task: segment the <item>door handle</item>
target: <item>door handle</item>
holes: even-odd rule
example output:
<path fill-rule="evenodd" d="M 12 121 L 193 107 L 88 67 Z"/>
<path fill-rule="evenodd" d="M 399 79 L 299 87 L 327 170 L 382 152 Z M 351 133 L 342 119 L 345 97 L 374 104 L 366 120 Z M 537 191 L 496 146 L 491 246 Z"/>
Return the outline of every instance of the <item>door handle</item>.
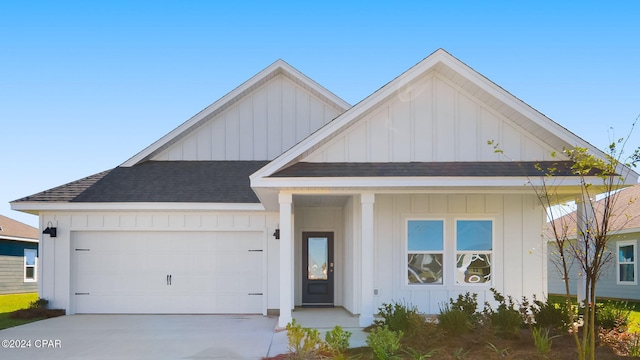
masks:
<path fill-rule="evenodd" d="M 168 274 L 166 277 L 167 285 L 171 286 L 172 284 L 172 275 Z"/>
<path fill-rule="evenodd" d="M 329 266 L 330 266 L 329 271 L 332 272 L 333 272 L 334 268 L 334 264 L 332 261 Z"/>

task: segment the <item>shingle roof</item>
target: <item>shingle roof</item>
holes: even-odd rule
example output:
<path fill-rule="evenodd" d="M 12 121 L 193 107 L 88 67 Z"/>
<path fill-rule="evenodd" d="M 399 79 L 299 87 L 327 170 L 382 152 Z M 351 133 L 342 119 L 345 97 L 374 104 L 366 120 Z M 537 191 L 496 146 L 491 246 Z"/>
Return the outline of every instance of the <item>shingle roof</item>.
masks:
<path fill-rule="evenodd" d="M 89 202 L 174 202 L 227 203 L 260 203 L 250 186 L 249 175 L 265 165 L 268 161 L 148 161 L 132 167 L 118 167 L 68 184 L 17 200 L 15 202 L 30 201 Z"/>
<path fill-rule="evenodd" d="M 0 215 L 0 239 L 4 237 L 13 237 L 29 239 L 33 239 L 37 240 L 39 236 L 38 229 L 23 223 L 17 221 L 7 217 Z"/>
<path fill-rule="evenodd" d="M 566 161 L 520 162 L 499 162 L 415 162 L 393 163 L 317 163 L 303 162 L 297 163 L 274 174 L 270 177 L 399 177 L 422 176 L 426 177 L 445 176 L 488 177 L 519 176 L 540 176 L 545 174 L 537 168 L 543 169 L 556 168 L 553 175 L 560 176 L 567 176 L 572 175 L 570 171 L 572 162 Z"/>

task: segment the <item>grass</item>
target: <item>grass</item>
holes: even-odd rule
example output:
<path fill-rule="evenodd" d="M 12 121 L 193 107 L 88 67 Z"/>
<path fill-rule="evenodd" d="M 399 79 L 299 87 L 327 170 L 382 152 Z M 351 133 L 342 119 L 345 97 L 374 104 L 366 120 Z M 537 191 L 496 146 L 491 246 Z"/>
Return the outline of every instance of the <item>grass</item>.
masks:
<path fill-rule="evenodd" d="M 14 319 L 10 317 L 11 313 L 17 310 L 28 308 L 30 303 L 38 299 L 38 293 L 26 293 L 22 294 L 0 295 L 0 330 L 29 323 L 39 319 Z"/>

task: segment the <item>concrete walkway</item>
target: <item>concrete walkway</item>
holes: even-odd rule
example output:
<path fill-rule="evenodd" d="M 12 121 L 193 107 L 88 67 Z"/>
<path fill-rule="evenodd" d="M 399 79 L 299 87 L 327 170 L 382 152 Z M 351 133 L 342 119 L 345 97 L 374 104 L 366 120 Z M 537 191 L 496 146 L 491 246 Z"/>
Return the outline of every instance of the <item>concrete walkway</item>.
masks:
<path fill-rule="evenodd" d="M 277 317 L 250 316 L 202 315 L 71 315 L 36 322 L 0 331 L 0 360 L 23 359 L 45 359 L 49 360 L 74 359 L 92 360 L 106 359 L 260 359 L 286 351 L 286 332 L 279 333 L 273 332 L 277 322 Z M 273 345 L 276 352 L 269 351 Z"/>

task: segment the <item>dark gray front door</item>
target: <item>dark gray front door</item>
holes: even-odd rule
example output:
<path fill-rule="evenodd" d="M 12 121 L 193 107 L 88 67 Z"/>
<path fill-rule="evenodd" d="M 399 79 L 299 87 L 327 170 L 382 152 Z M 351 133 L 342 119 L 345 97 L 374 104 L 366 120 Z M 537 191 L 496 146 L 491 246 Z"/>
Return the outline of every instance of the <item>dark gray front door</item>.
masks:
<path fill-rule="evenodd" d="M 334 301 L 334 285 L 333 234 L 332 232 L 303 232 L 302 261 L 302 270 L 303 288 L 302 301 L 303 305 L 333 305 Z"/>

